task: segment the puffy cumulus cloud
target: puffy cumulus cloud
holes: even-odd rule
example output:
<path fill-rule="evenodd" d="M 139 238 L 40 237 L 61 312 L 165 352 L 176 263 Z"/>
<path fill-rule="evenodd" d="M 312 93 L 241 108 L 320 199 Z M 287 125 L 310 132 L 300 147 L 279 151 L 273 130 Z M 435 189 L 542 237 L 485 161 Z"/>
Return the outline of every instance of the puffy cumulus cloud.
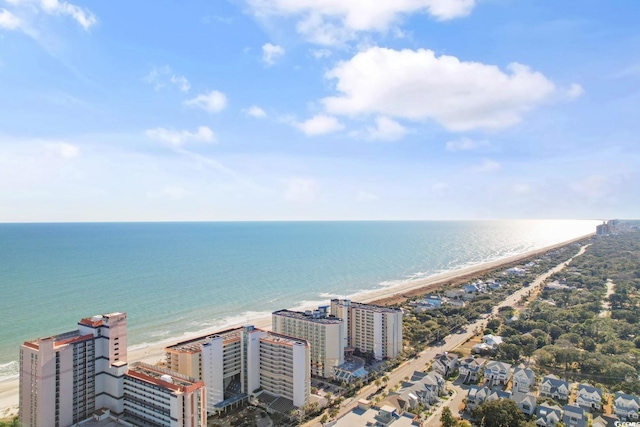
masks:
<path fill-rule="evenodd" d="M 556 90 L 555 85 L 543 75 L 522 64 L 514 63 L 507 66 L 508 73 L 498 67 L 475 62 L 464 62 L 455 57 L 445 55 L 438 57 L 430 50 L 398 50 L 376 47 L 371 47 L 340 63 L 326 74 L 327 78 L 336 80 L 337 95 L 322 99 L 328 113 L 348 115 L 377 114 L 419 121 L 433 119 L 451 131 L 465 131 L 475 129 L 497 129 L 507 127 L 520 121 L 524 113 L 549 100 Z"/>
<path fill-rule="evenodd" d="M 9 11 L 3 8 L 4 9 L 0 9 L 0 28 L 8 30 L 14 30 L 19 29 L 22 23 L 20 19 Z"/>
<path fill-rule="evenodd" d="M 385 116 L 380 116 L 375 119 L 375 127 L 368 127 L 366 130 L 366 138 L 373 140 L 391 141 L 398 140 L 404 137 L 407 132 L 407 129 L 395 121 Z"/>
<path fill-rule="evenodd" d="M 44 11 L 50 14 L 66 15 L 71 17 L 86 30 L 88 29 L 97 23 L 97 19 L 91 11 L 81 8 L 65 1 L 53 0 L 41 0 L 41 6 Z"/>
<path fill-rule="evenodd" d="M 160 141 L 176 147 L 180 147 L 191 141 L 211 143 L 216 143 L 216 138 L 214 132 L 209 128 L 205 126 L 199 126 L 196 132 L 191 132 L 184 130 L 181 131 L 159 127 L 153 129 L 149 129 L 145 131 L 146 136 L 152 139 Z"/>
<path fill-rule="evenodd" d="M 272 65 L 285 54 L 285 49 L 278 45 L 274 45 L 270 43 L 267 43 L 262 46 L 263 60 L 268 66 Z"/>
<path fill-rule="evenodd" d="M 317 181 L 313 179 L 297 177 L 287 178 L 284 182 L 285 184 L 284 200 L 292 202 L 312 202 L 316 200 L 318 188 Z"/>
<path fill-rule="evenodd" d="M 75 145 L 63 142 L 57 143 L 48 143 L 44 145 L 48 153 L 52 155 L 64 158 L 72 158 L 80 156 L 80 149 Z"/>
<path fill-rule="evenodd" d="M 216 113 L 221 111 L 225 109 L 227 104 L 227 99 L 224 93 L 217 91 L 213 90 L 208 93 L 201 94 L 192 99 L 186 101 L 183 103 L 187 106 L 200 108 L 210 113 Z"/>
<path fill-rule="evenodd" d="M 344 129 L 344 125 L 338 121 L 335 117 L 323 114 L 319 114 L 302 122 L 291 121 L 291 123 L 308 136 L 314 136 L 326 134 L 342 130 Z"/>
<path fill-rule="evenodd" d="M 488 141 L 480 141 L 471 139 L 467 137 L 461 137 L 460 139 L 448 141 L 445 146 L 446 150 L 451 152 L 464 151 L 469 151 L 478 149 L 489 145 Z"/>
<path fill-rule="evenodd" d="M 258 118 L 263 118 L 267 117 L 267 115 L 265 111 L 261 108 L 255 105 L 243 110 L 243 112 L 247 115 L 251 117 Z"/>
<path fill-rule="evenodd" d="M 501 169 L 502 167 L 500 163 L 494 160 L 488 159 L 484 159 L 481 163 L 473 168 L 474 172 L 480 173 L 484 173 L 495 172 Z"/>
<path fill-rule="evenodd" d="M 385 32 L 392 26 L 398 23 L 404 16 L 416 13 L 425 13 L 439 20 L 447 20 L 467 16 L 475 6 L 476 0 L 378 0 L 374 1 L 364 0 L 247 0 L 255 14 L 260 17 L 281 16 L 294 16 L 299 18 L 297 25 L 297 31 L 313 42 L 326 45 L 338 43 L 354 38 L 359 32 Z"/>

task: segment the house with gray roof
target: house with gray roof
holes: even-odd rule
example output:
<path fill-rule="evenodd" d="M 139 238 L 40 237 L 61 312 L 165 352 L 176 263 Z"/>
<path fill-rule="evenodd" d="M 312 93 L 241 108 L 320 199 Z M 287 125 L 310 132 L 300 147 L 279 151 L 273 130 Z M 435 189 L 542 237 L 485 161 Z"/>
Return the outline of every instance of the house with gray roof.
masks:
<path fill-rule="evenodd" d="M 592 427 L 617 427 L 619 422 L 619 418 L 614 415 L 606 415 L 602 414 L 592 420 Z"/>
<path fill-rule="evenodd" d="M 543 378 L 540 388 L 540 396 L 547 397 L 562 401 L 567 401 L 569 397 L 569 393 L 570 389 L 568 382 L 560 379 L 554 375 L 548 375 Z"/>
<path fill-rule="evenodd" d="M 565 405 L 563 409 L 564 413 L 562 421 L 567 427 L 588 427 L 587 415 L 584 409 L 577 406 L 571 405 Z"/>
<path fill-rule="evenodd" d="M 452 353 L 445 352 L 436 355 L 433 360 L 431 368 L 438 373 L 445 377 L 452 375 L 457 367 L 458 361 L 458 356 Z"/>
<path fill-rule="evenodd" d="M 513 390 L 520 392 L 525 393 L 529 392 L 531 388 L 535 383 L 535 373 L 530 369 L 520 365 L 514 369 L 513 376 Z"/>
<path fill-rule="evenodd" d="M 478 381 L 486 363 L 486 359 L 471 356 L 464 359 L 460 362 L 459 371 L 459 377 L 462 378 L 463 382 L 474 382 Z"/>
<path fill-rule="evenodd" d="M 402 383 L 400 389 L 389 393 L 389 399 L 394 398 L 399 402 L 393 404 L 397 409 L 410 408 L 415 409 L 421 404 L 426 407 L 428 407 L 438 402 L 440 396 L 445 395 L 445 381 L 441 375 L 435 372 L 426 373 L 415 371 L 410 380 Z"/>
<path fill-rule="evenodd" d="M 614 398 L 614 405 L 613 412 L 623 421 L 633 421 L 638 420 L 638 414 L 640 406 L 640 399 L 636 396 L 631 395 L 620 392 L 616 392 Z"/>
<path fill-rule="evenodd" d="M 553 406 L 546 404 L 542 404 L 537 407 L 536 414 L 536 425 L 542 427 L 555 427 L 557 423 L 562 420 L 562 410 L 560 407 L 553 405 Z"/>
<path fill-rule="evenodd" d="M 537 401 L 536 396 L 532 393 L 526 393 L 515 391 L 512 394 L 511 399 L 516 403 L 523 413 L 527 416 L 531 416 L 536 412 Z"/>
<path fill-rule="evenodd" d="M 579 384 L 576 399 L 576 404 L 581 407 L 590 410 L 600 410 L 602 407 L 602 402 L 603 394 L 601 389 L 591 386 L 587 384 Z"/>
<path fill-rule="evenodd" d="M 508 382 L 511 377 L 511 366 L 510 364 L 498 361 L 489 361 L 485 367 L 484 376 L 485 381 L 491 385 L 496 385 L 500 384 L 504 385 Z"/>
<path fill-rule="evenodd" d="M 468 391 L 467 398 L 466 409 L 470 411 L 474 409 L 478 406 L 485 402 L 501 399 L 511 399 L 511 393 L 500 390 L 493 390 L 490 388 L 485 386 L 481 387 L 475 386 L 471 386 Z"/>

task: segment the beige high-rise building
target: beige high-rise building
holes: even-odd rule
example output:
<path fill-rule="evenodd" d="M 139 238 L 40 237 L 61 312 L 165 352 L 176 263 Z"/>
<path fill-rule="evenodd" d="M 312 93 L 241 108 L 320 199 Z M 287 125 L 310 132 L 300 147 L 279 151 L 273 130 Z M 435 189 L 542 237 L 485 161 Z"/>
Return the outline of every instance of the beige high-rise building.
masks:
<path fill-rule="evenodd" d="M 104 407 L 110 408 L 115 415 L 123 414 L 123 381 L 127 366 L 126 313 L 112 313 L 83 319 L 79 322 L 77 330 L 31 341 L 25 342 L 20 349 L 20 370 L 19 413 L 20 425 L 24 427 L 44 427 L 69 426 L 90 417 L 95 410 Z"/>
<path fill-rule="evenodd" d="M 362 352 L 371 352 L 377 360 L 396 357 L 403 349 L 403 340 L 402 325 L 403 313 L 401 309 L 353 302 L 347 299 L 332 299 L 330 311 L 331 315 L 344 319 L 343 327 L 344 343 L 345 347 L 353 347 Z"/>
<path fill-rule="evenodd" d="M 335 368 L 344 362 L 344 356 L 345 342 L 343 336 L 344 332 L 342 319 L 329 316 L 326 310 L 321 308 L 320 310 L 303 312 L 284 310 L 277 311 L 272 314 L 272 328 L 274 332 L 306 340 L 310 345 L 311 375 L 327 378 L 333 377 Z"/>
<path fill-rule="evenodd" d="M 149 426 L 184 427 L 207 427 L 207 415 L 205 407 L 206 394 L 204 382 L 160 367 L 137 362 L 132 364 L 124 378 L 124 419 L 136 425 Z"/>
<path fill-rule="evenodd" d="M 168 368 L 203 380 L 207 389 L 207 411 L 211 414 L 219 411 L 225 406 L 254 393 L 261 388 L 268 393 L 290 400 L 294 406 L 300 407 L 305 405 L 308 401 L 310 389 L 310 345 L 305 340 L 257 329 L 252 326 L 246 326 L 227 330 L 185 341 L 166 348 L 166 362 Z"/>

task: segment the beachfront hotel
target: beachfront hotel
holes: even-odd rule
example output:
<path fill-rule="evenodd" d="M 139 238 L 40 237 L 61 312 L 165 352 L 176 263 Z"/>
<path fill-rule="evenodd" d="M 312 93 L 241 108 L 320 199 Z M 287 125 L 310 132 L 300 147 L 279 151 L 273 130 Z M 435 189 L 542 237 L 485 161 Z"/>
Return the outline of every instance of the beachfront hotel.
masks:
<path fill-rule="evenodd" d="M 168 370 L 144 364 L 135 364 L 130 367 L 127 362 L 127 318 L 125 313 L 109 313 L 79 320 L 76 330 L 25 342 L 20 348 L 19 421 L 22 427 L 68 427 L 92 419 L 96 414 L 107 413 L 132 425 L 183 427 L 206 427 L 206 412 L 203 406 L 205 395 L 204 383 Z"/>
<path fill-rule="evenodd" d="M 280 310 L 272 313 L 272 328 L 274 332 L 294 337 L 308 341 L 310 345 L 311 375 L 326 378 L 332 378 L 336 368 L 344 362 L 344 354 L 345 346 L 343 320 L 329 315 L 326 307 L 321 307 L 317 310 L 301 312 L 286 310 Z"/>
<path fill-rule="evenodd" d="M 331 299 L 330 312 L 332 316 L 343 319 L 343 340 L 345 348 L 354 348 L 364 353 L 368 352 L 372 353 L 375 359 L 379 360 L 397 357 L 403 349 L 402 323 L 403 313 L 401 309 L 354 302 L 347 299 Z"/>
<path fill-rule="evenodd" d="M 204 382 L 163 368 L 143 363 L 137 362 L 132 364 L 124 378 L 124 419 L 136 425 L 147 426 L 192 427 L 206 427 L 206 421 L 205 397 L 206 393 Z"/>
<path fill-rule="evenodd" d="M 310 346 L 306 340 L 262 330 L 249 326 L 244 326 L 227 330 L 181 342 L 165 348 L 167 367 L 172 370 L 202 379 L 207 387 L 207 411 L 211 414 L 219 412 L 244 400 L 261 388 L 260 396 L 269 398 L 271 402 L 281 399 L 286 407 L 288 401 L 292 407 L 302 407 L 308 402 L 310 390 Z"/>
<path fill-rule="evenodd" d="M 26 427 L 69 426 L 90 417 L 98 409 L 107 407 L 118 415 L 123 413 L 123 384 L 127 366 L 126 313 L 110 313 L 80 320 L 76 330 L 48 337 L 25 342 L 20 349 L 19 415 L 20 425 Z"/>

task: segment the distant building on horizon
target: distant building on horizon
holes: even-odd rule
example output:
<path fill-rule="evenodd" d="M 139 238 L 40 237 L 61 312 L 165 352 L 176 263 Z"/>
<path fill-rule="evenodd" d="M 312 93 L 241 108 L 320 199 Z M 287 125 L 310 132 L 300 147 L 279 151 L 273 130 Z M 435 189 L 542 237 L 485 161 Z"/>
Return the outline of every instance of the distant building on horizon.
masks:
<path fill-rule="evenodd" d="M 348 299 L 331 299 L 331 313 L 334 317 L 343 319 L 345 347 L 353 347 L 364 353 L 372 353 L 375 359 L 380 360 L 397 357 L 403 349 L 403 334 L 402 327 L 403 313 L 401 309 L 354 302 Z"/>

